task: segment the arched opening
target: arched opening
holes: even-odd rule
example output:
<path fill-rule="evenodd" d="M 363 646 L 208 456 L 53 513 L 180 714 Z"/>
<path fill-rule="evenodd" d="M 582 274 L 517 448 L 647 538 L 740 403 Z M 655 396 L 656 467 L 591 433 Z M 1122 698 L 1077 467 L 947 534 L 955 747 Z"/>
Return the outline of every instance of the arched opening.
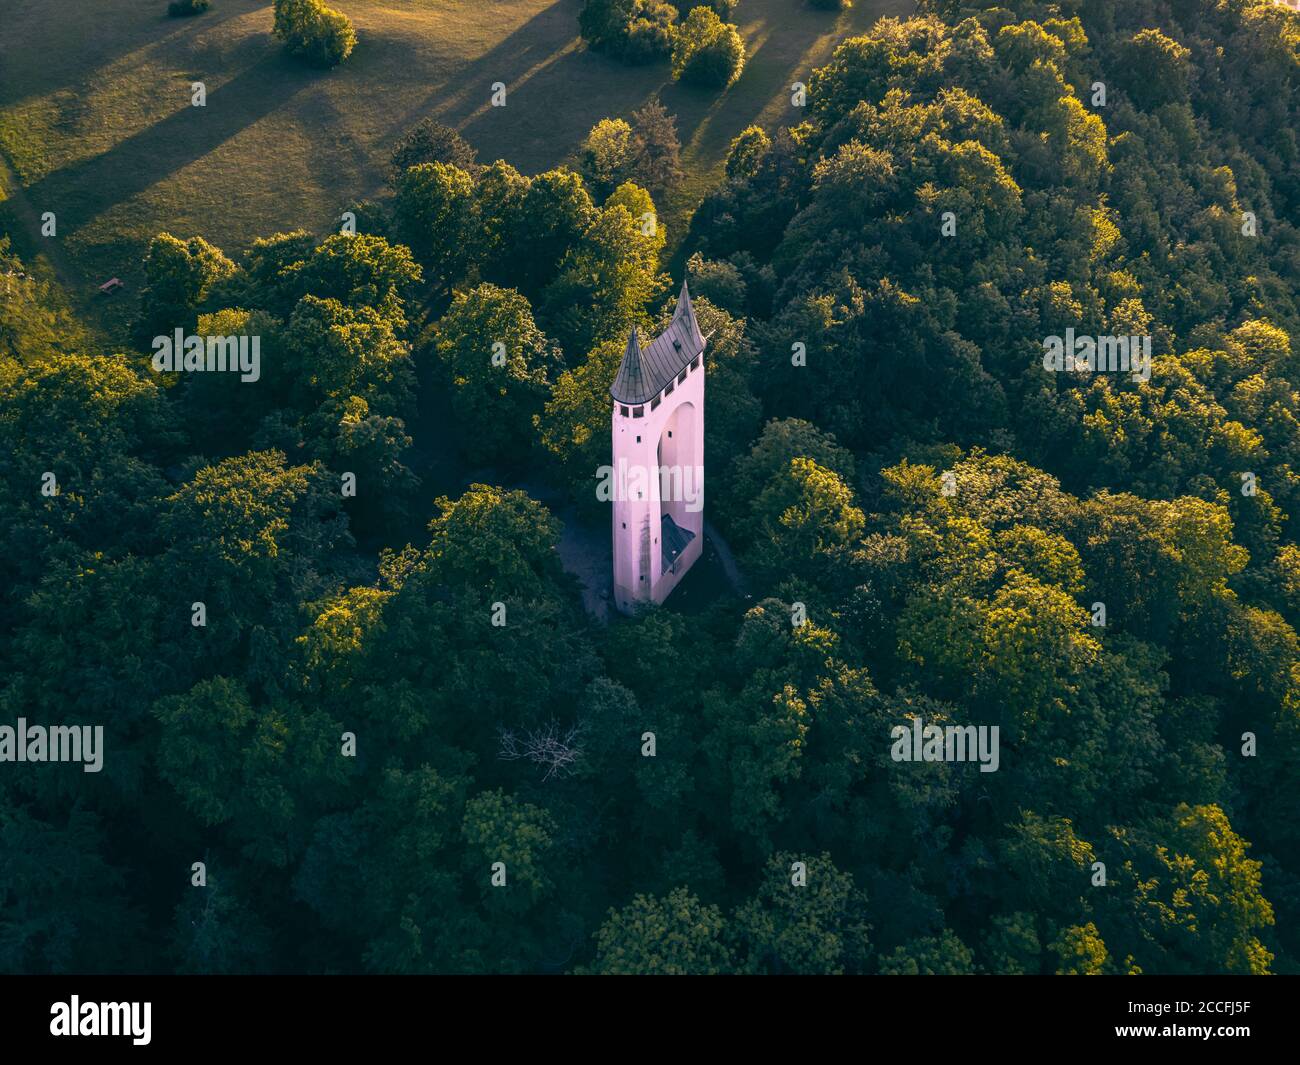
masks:
<path fill-rule="evenodd" d="M 698 464 L 698 420 L 695 404 L 683 401 L 669 416 L 662 429 L 656 450 L 657 477 L 660 488 L 659 516 L 655 526 L 660 532 L 661 558 L 661 573 L 668 573 L 691 541 L 702 534 L 702 469 Z"/>

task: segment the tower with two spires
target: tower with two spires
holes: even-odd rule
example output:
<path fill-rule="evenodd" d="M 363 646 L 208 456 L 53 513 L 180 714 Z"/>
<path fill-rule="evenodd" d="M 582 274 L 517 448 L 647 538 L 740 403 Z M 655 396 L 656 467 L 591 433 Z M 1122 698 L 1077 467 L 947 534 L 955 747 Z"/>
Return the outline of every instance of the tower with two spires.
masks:
<path fill-rule="evenodd" d="M 616 482 L 626 488 L 613 496 L 613 576 L 615 605 L 626 614 L 646 602 L 662 603 L 703 551 L 703 422 L 705 337 L 701 334 L 684 280 L 670 324 L 664 333 L 643 348 L 634 326 L 613 387 L 612 462 Z"/>

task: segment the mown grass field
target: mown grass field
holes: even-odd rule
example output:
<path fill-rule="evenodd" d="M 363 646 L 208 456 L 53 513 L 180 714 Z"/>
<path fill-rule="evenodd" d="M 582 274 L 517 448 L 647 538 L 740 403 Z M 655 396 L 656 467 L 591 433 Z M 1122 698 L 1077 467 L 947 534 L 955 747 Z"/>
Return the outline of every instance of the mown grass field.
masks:
<path fill-rule="evenodd" d="M 576 33 L 581 0 L 335 0 L 356 25 L 360 41 L 350 60 L 332 72 L 311 71 L 286 57 L 270 32 L 273 14 L 268 0 L 214 0 L 211 11 L 194 19 L 167 19 L 165 0 L 80 0 L 66 7 L 43 0 L 5 0 L 0 56 L 0 153 L 0 224 L 24 252 L 42 254 L 70 286 L 75 301 L 116 334 L 134 310 L 142 250 L 156 231 L 203 236 L 235 255 L 257 237 L 299 226 L 325 232 L 348 203 L 381 190 L 392 143 L 426 114 L 460 128 L 486 162 L 502 157 L 529 174 L 572 159 L 582 138 L 600 117 L 626 115 L 657 93 L 679 122 L 687 180 L 671 204 L 661 206 L 672 242 L 720 168 L 730 138 L 752 122 L 772 127 L 796 117 L 788 87 L 827 57 L 837 41 L 867 27 L 881 15 L 908 12 L 912 0 L 861 0 L 841 15 L 812 10 L 797 0 L 741 0 L 734 17 L 747 43 L 749 60 L 741 80 L 723 95 L 672 84 L 666 63 L 628 68 L 587 50 Z M 94 285 L 115 274 L 127 280 L 130 289 L 111 300 L 93 299 Z M 57 246 L 34 229 L 44 211 L 57 215 Z M 489 107 L 492 82 L 508 86 L 507 107 Z M 191 107 L 191 82 L 206 83 L 207 106 Z"/>

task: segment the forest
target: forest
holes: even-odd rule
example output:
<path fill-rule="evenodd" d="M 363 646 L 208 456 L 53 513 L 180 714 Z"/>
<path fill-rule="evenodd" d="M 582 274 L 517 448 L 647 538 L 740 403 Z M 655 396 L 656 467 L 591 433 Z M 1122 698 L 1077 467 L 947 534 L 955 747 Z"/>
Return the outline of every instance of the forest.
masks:
<path fill-rule="evenodd" d="M 128 334 L 106 341 L 54 278 L 0 236 L 0 725 L 102 726 L 101 770 L 17 760 L 0 764 L 0 971 L 29 973 L 1290 974 L 1300 967 L 1300 467 L 1300 17 L 1266 0 L 925 0 L 839 43 L 776 128 L 745 128 L 682 233 L 653 221 L 683 178 L 673 117 L 657 104 L 600 123 L 570 164 L 527 175 L 438 123 L 419 124 L 396 146 L 386 187 L 340 209 L 338 230 L 251 233 L 238 253 L 183 230 L 150 240 Z M 685 278 L 707 343 L 706 514 L 734 550 L 747 587 L 600 622 L 561 562 L 557 498 L 577 520 L 609 528 L 595 475 L 609 461 L 610 389 L 631 330 L 662 332 Z M 258 374 L 157 370 L 154 337 L 258 337 Z M 896 757 L 893 735 L 915 723 L 999 729 L 996 772 L 971 761 Z M 1148 375 L 1045 367 L 1044 343 L 1069 336 L 1151 338 Z M 440 462 L 457 470 L 456 491 L 429 491 Z"/>

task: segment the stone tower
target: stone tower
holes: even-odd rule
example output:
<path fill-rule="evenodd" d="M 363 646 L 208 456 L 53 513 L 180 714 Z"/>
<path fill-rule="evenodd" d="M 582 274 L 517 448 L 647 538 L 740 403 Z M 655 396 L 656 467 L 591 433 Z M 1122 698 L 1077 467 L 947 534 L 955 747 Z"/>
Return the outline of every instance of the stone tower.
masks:
<path fill-rule="evenodd" d="M 612 388 L 613 545 L 614 597 L 617 608 L 626 613 L 646 602 L 662 603 L 703 551 L 703 453 L 704 345 L 685 280 L 667 331 L 643 348 L 634 327 Z"/>

